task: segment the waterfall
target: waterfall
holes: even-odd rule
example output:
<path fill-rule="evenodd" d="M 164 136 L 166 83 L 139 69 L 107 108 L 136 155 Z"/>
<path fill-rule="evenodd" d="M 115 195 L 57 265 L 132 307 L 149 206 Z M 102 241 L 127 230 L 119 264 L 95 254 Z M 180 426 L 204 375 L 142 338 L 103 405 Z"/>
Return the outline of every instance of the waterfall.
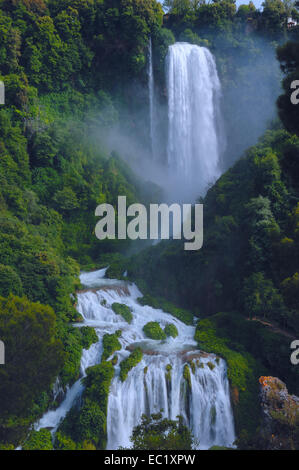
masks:
<path fill-rule="evenodd" d="M 208 49 L 186 43 L 176 43 L 169 47 L 167 59 L 168 122 L 168 135 L 167 158 L 169 168 L 179 175 L 182 181 L 189 185 L 195 185 L 198 194 L 203 193 L 209 184 L 215 181 L 220 175 L 220 157 L 224 144 L 221 128 L 220 111 L 220 105 L 221 87 L 214 58 Z"/>
<path fill-rule="evenodd" d="M 153 64 L 152 41 L 151 37 L 149 41 L 148 58 L 148 76 L 149 98 L 150 124 L 150 130 L 151 150 L 153 159 L 157 159 L 157 144 L 156 127 L 155 104 L 155 88 L 154 77 Z"/>
<path fill-rule="evenodd" d="M 103 334 L 112 334 L 118 330 L 122 330 L 120 341 L 122 349 L 117 352 L 118 362 L 115 368 L 115 375 L 111 384 L 108 402 L 107 428 L 108 434 L 107 449 L 112 450 L 122 447 L 130 447 L 130 437 L 134 427 L 140 423 L 141 415 L 163 411 L 164 416 L 174 420 L 180 414 L 193 433 L 200 449 L 206 449 L 214 445 L 231 446 L 235 439 L 234 426 L 225 361 L 199 351 L 197 344 L 194 340 L 195 327 L 186 325 L 168 313 L 139 304 L 138 299 L 142 295 L 135 285 L 125 281 L 119 281 L 104 278 L 105 270 L 81 275 L 81 283 L 90 289 L 78 294 L 77 308 L 84 320 L 83 325 L 94 327 L 100 341 L 82 354 L 81 375 L 85 375 L 86 368 L 99 363 L 101 359 Z M 57 410 L 46 413 L 34 429 L 51 428 L 54 434 L 59 425 L 73 405 L 79 400 L 84 388 L 80 379 L 68 391 L 64 401 Z M 177 338 L 169 338 L 163 341 L 156 341 L 145 338 L 143 326 L 150 321 L 158 321 L 163 329 L 169 322 L 175 325 L 179 333 Z M 123 382 L 119 379 L 120 363 L 136 347 L 143 349 L 143 360 L 129 372 L 127 379 Z M 114 313 L 112 306 L 115 302 L 127 305 L 132 312 L 133 320 L 130 325 L 120 316 Z M 189 368 L 190 380 L 186 381 L 184 371 Z"/>

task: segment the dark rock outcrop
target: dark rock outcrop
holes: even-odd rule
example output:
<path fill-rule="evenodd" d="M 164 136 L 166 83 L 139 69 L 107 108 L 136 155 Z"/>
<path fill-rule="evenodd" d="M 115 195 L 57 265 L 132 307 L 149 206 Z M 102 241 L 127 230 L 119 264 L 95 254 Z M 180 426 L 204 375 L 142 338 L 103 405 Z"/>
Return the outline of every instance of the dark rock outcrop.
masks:
<path fill-rule="evenodd" d="M 261 439 L 264 448 L 272 450 L 285 449 L 299 449 L 299 398 L 294 395 L 289 395 L 286 385 L 280 379 L 272 377 L 262 377 L 259 379 L 260 385 L 261 402 L 262 412 Z"/>

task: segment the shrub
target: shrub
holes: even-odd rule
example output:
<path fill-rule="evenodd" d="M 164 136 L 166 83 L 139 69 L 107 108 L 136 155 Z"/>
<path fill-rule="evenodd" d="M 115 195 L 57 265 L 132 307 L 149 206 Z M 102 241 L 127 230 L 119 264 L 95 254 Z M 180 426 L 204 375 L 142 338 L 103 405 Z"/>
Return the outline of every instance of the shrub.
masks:
<path fill-rule="evenodd" d="M 178 331 L 175 325 L 173 324 L 167 324 L 165 328 L 164 327 L 164 331 L 166 335 L 166 336 L 176 338 L 178 335 Z"/>
<path fill-rule="evenodd" d="M 167 419 L 163 419 L 162 412 L 149 417 L 144 414 L 141 419 L 141 424 L 134 428 L 132 437 L 133 447 L 134 450 L 191 450 L 193 447 L 193 437 L 190 431 L 183 423 L 183 419 L 179 416 L 177 421 L 172 421 Z"/>
<path fill-rule="evenodd" d="M 61 432 L 57 432 L 55 436 L 55 440 L 54 445 L 55 450 L 67 450 L 69 451 L 76 450 L 76 443 L 70 438 L 66 436 Z"/>
<path fill-rule="evenodd" d="M 130 370 L 134 367 L 140 362 L 141 362 L 143 355 L 141 348 L 136 348 L 130 355 L 129 357 L 123 360 L 120 364 L 120 378 L 123 383 L 126 379 Z"/>
<path fill-rule="evenodd" d="M 129 307 L 123 304 L 118 303 L 114 303 L 112 306 L 113 311 L 118 315 L 121 315 L 127 323 L 131 324 L 133 319 L 133 316 Z"/>
<path fill-rule="evenodd" d="M 119 335 L 120 336 L 118 331 L 117 333 L 113 334 L 105 334 L 103 338 L 103 348 L 102 361 L 106 361 L 115 351 L 121 350 L 121 345 L 118 339 Z"/>
<path fill-rule="evenodd" d="M 99 341 L 98 337 L 94 328 L 88 327 L 85 326 L 85 327 L 80 328 L 80 330 L 82 337 L 82 346 L 83 348 L 88 350 L 91 346 L 91 345 L 96 343 Z"/>
<path fill-rule="evenodd" d="M 53 450 L 52 438 L 51 433 L 48 429 L 43 429 L 39 431 L 32 431 L 23 446 L 23 450 Z"/>
<path fill-rule="evenodd" d="M 106 416 L 97 402 L 86 399 L 83 406 L 80 411 L 78 430 L 81 441 L 89 440 L 93 442 L 97 445 L 100 440 L 105 439 L 106 433 Z"/>
<path fill-rule="evenodd" d="M 166 339 L 166 335 L 165 333 L 157 322 L 148 322 L 143 328 L 143 330 L 146 336 L 151 339 L 156 340 L 164 340 Z"/>

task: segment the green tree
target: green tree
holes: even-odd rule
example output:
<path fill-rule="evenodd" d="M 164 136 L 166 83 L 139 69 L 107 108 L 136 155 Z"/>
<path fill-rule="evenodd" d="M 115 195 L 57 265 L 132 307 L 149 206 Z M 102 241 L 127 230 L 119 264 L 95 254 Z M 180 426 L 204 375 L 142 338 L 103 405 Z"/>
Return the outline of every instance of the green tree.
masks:
<path fill-rule="evenodd" d="M 6 299 L 0 297 L 0 337 L 5 341 L 6 361 L 6 366 L 0 369 L 0 412 L 3 419 L 10 414 L 20 416 L 27 412 L 34 399 L 38 397 L 41 392 L 48 389 L 60 371 L 63 364 L 63 352 L 61 342 L 55 338 L 56 334 L 56 320 L 54 312 L 50 307 L 30 302 L 25 298 L 11 296 Z"/>
<path fill-rule="evenodd" d="M 141 419 L 141 424 L 134 428 L 131 440 L 133 444 L 132 448 L 135 450 L 191 450 L 193 447 L 193 438 L 190 431 L 183 423 L 183 420 L 180 416 L 177 421 L 164 419 L 161 411 L 160 413 L 151 415 L 150 417 L 143 415 Z"/>

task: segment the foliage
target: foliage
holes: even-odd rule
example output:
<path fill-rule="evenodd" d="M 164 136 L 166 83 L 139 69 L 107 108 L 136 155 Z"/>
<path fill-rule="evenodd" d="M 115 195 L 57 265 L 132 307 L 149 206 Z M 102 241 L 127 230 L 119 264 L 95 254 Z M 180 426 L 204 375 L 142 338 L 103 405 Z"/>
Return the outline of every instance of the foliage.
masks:
<path fill-rule="evenodd" d="M 105 334 L 103 337 L 103 346 L 102 361 L 106 361 L 115 351 L 117 351 L 121 349 L 121 345 L 118 339 L 121 335 L 121 331 L 119 331 L 114 334 L 108 335 L 110 334 Z"/>
<path fill-rule="evenodd" d="M 4 297 L 8 297 L 10 293 L 19 296 L 23 294 L 22 282 L 20 278 L 16 272 L 10 266 L 0 265 L 0 295 Z"/>
<path fill-rule="evenodd" d="M 287 32 L 286 17 L 299 15 L 289 2 L 267 0 L 261 12 L 251 4 L 236 9 L 234 2 L 223 0 L 210 3 L 181 0 L 168 1 L 169 15 L 163 19 L 161 4 L 155 0 L 17 0 L 1 0 L 0 5 L 0 79 L 5 82 L 6 104 L 0 112 L 0 338 L 5 341 L 9 362 L 1 372 L 0 439 L 3 448 L 10 448 L 23 441 L 31 425 L 51 403 L 50 388 L 58 374 L 64 387 L 78 379 L 82 350 L 98 340 L 94 330 L 71 327 L 78 318 L 73 295 L 78 287 L 79 266 L 95 266 L 110 258 L 108 276 L 121 278 L 125 270 L 144 280 L 154 297 L 147 295 L 140 302 L 167 311 L 189 325 L 193 325 L 193 312 L 210 316 L 222 310 L 235 310 L 251 317 L 258 315 L 288 332 L 299 331 L 298 270 L 298 192 L 299 188 L 298 137 L 279 129 L 267 133 L 262 141 L 217 182 L 206 197 L 206 237 L 203 251 L 191 257 L 184 253 L 180 244 L 164 243 L 145 252 L 130 264 L 122 255 L 130 250 L 130 242 L 115 240 L 98 241 L 94 235 L 96 205 L 107 202 L 116 205 L 118 194 L 126 195 L 129 204 L 142 200 L 145 190 L 118 155 L 107 151 L 104 141 L 108 128 L 120 124 L 136 136 L 146 126 L 145 121 L 136 122 L 145 100 L 143 88 L 146 83 L 148 44 L 152 37 L 154 69 L 159 101 L 165 105 L 165 59 L 169 46 L 177 39 L 210 47 L 215 54 L 223 88 L 225 116 L 229 141 L 238 126 L 240 139 L 226 150 L 231 162 L 262 133 L 259 116 L 273 104 L 280 78 L 273 58 L 274 42 L 293 40 L 278 49 L 278 56 L 285 74 L 284 93 L 278 102 L 279 114 L 288 131 L 298 133 L 298 108 L 290 104 L 290 84 L 298 75 L 298 27 Z M 64 449 L 105 448 L 108 388 L 113 375 L 113 364 L 104 363 L 88 375 L 82 414 L 73 412 L 74 430 L 64 429 L 57 433 L 55 448 Z M 272 367 L 295 387 L 298 377 L 283 363 L 288 351 L 286 336 L 259 333 L 252 342 L 260 353 L 263 363 Z M 240 357 L 227 352 L 223 343 L 214 339 L 217 347 L 230 357 L 231 370 L 241 364 L 240 374 L 231 371 L 231 381 L 241 383 L 248 376 L 246 350 Z M 29 437 L 30 447 L 48 445 L 48 434 L 42 432 Z M 124 377 L 141 354 L 136 354 L 122 366 Z M 253 328 L 248 326 L 240 336 L 248 351 L 253 351 L 246 335 Z M 133 314 L 122 307 L 122 314 L 130 323 Z"/>
<path fill-rule="evenodd" d="M 133 320 L 133 316 L 129 307 L 124 304 L 114 303 L 112 306 L 113 311 L 118 315 L 121 315 L 127 323 L 131 324 Z"/>
<path fill-rule="evenodd" d="M 151 339 L 156 340 L 165 340 L 167 335 L 166 334 L 161 327 L 158 322 L 149 322 L 143 327 L 143 331 L 146 336 Z"/>
<path fill-rule="evenodd" d="M 32 405 L 32 401 L 36 398 L 53 383 L 63 364 L 63 350 L 61 342 L 55 338 L 56 331 L 55 324 L 56 320 L 54 312 L 50 307 L 28 301 L 27 299 L 11 296 L 6 299 L 0 297 L 0 337 L 4 339 L 6 348 L 6 363 L 5 368 L 1 368 L 0 373 L 1 378 L 0 383 L 0 407 L 2 419 L 13 413 L 20 416 Z M 36 379 L 38 373 L 38 381 Z"/>
<path fill-rule="evenodd" d="M 238 433 L 245 429 L 254 434 L 259 424 L 260 414 L 258 388 L 258 377 L 261 370 L 257 361 L 241 347 L 229 341 L 228 337 L 222 336 L 221 331 L 214 325 L 213 318 L 199 321 L 196 330 L 195 338 L 198 342 L 201 349 L 208 352 L 217 354 L 226 360 L 228 369 L 228 376 L 232 392 L 232 402 L 234 409 L 235 421 Z M 209 366 L 212 370 L 213 363 Z"/>
<path fill-rule="evenodd" d="M 60 432 L 58 431 L 55 435 L 54 449 L 57 450 L 66 450 L 70 451 L 72 450 L 76 450 L 77 447 L 75 442 L 71 439 L 65 436 Z"/>
<path fill-rule="evenodd" d="M 111 381 L 114 375 L 114 369 L 111 363 L 103 361 L 101 364 L 92 367 L 87 370 L 87 375 L 84 379 L 85 389 L 83 393 L 81 407 L 79 408 L 75 406 L 68 414 L 66 418 L 60 426 L 59 431 L 56 435 L 55 449 L 62 449 L 60 448 L 71 449 L 74 445 L 78 450 L 89 448 L 106 449 L 107 429 L 107 411 L 109 390 Z"/>
<path fill-rule="evenodd" d="M 129 356 L 120 363 L 120 379 L 123 383 L 125 381 L 131 369 L 135 367 L 139 362 L 141 362 L 143 355 L 142 351 L 140 348 L 136 348 Z"/>
<path fill-rule="evenodd" d="M 167 324 L 164 329 L 164 333 L 169 337 L 170 336 L 174 338 L 176 338 L 178 336 L 178 332 L 177 327 L 173 324 Z"/>
<path fill-rule="evenodd" d="M 133 450 L 191 450 L 193 445 L 193 438 L 190 431 L 183 423 L 183 419 L 180 417 L 175 421 L 164 419 L 162 413 L 150 415 L 150 417 L 143 415 L 141 419 L 141 424 L 134 428 L 131 440 L 133 444 Z"/>
<path fill-rule="evenodd" d="M 24 444 L 22 448 L 26 451 L 31 450 L 53 450 L 52 437 L 51 433 L 49 430 L 43 429 L 39 431 L 32 431 Z"/>

